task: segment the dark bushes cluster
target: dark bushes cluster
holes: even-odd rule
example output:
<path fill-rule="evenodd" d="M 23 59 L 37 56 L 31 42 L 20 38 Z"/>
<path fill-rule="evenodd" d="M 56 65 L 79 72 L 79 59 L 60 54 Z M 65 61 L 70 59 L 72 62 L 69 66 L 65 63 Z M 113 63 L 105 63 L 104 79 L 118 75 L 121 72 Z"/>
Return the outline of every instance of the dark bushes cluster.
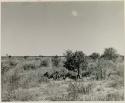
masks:
<path fill-rule="evenodd" d="M 47 79 L 59 80 L 63 80 L 61 79 L 65 80 L 67 78 L 74 79 L 72 80 L 77 80 L 77 73 L 72 71 L 68 71 L 66 69 L 62 70 L 58 71 L 60 70 L 56 70 L 52 72 L 48 72 L 44 73 L 44 75 L 42 76 L 49 78 Z"/>
<path fill-rule="evenodd" d="M 101 55 L 98 53 L 92 53 L 90 56 L 86 56 L 82 51 L 76 51 L 74 52 L 68 49 L 64 55 L 66 60 L 64 62 L 64 66 L 67 70 L 69 72 L 65 73 L 62 71 L 57 70 L 52 73 L 47 72 L 43 75 L 45 76 L 49 78 L 49 79 L 52 78 L 55 80 L 62 78 L 64 79 L 68 77 L 68 78 L 76 80 L 79 79 L 86 77 L 90 79 L 97 80 L 104 80 L 108 78 L 109 78 L 109 76 L 113 74 L 114 75 L 120 73 L 118 70 L 112 70 L 110 69 L 118 67 L 117 66 L 117 63 L 115 66 L 116 60 L 118 55 L 116 51 L 112 48 L 106 48 L 104 52 L 105 53 Z M 59 66 L 60 60 L 61 59 L 57 56 L 53 56 L 55 57 L 52 57 L 52 62 L 55 67 Z M 113 71 L 115 71 L 115 73 L 112 73 L 110 72 Z M 93 60 L 90 60 L 91 59 Z"/>
<path fill-rule="evenodd" d="M 67 76 L 67 70 L 65 69 L 61 69 L 63 70 L 53 70 L 53 72 L 47 72 L 43 74 L 43 76 L 49 78 L 47 79 L 59 80 L 64 79 L 65 80 Z"/>
<path fill-rule="evenodd" d="M 93 76 L 94 77 L 93 79 L 99 80 L 106 79 L 107 77 L 107 73 L 108 75 L 107 70 L 108 72 L 107 68 L 114 68 L 112 66 L 116 63 L 117 57 L 118 59 L 119 54 L 117 54 L 117 51 L 113 48 L 107 48 L 103 51 L 105 52 L 100 56 L 100 54 L 98 53 L 93 53 L 89 56 L 87 56 L 81 51 L 76 51 L 74 52 L 70 50 L 67 50 L 65 54 L 64 54 L 66 58 L 66 61 L 64 63 L 64 67 L 69 70 L 77 73 L 77 79 L 79 79 L 85 77 L 89 77 Z M 108 67 L 107 66 L 111 61 L 113 63 Z M 69 76 L 67 77 L 72 77 L 70 76 L 74 74 L 68 74 Z M 90 60 L 91 59 L 93 60 Z M 91 64 L 93 65 L 90 65 Z"/>

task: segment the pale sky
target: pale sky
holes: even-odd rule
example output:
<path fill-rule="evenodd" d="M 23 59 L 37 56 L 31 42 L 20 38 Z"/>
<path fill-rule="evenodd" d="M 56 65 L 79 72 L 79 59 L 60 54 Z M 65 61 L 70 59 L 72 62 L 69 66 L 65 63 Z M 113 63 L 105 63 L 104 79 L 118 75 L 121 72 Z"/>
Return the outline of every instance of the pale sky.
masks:
<path fill-rule="evenodd" d="M 121 54 L 124 54 L 125 49 L 124 46 L 124 26 L 123 28 L 124 20 L 124 11 L 123 2 L 105 1 L 104 3 L 103 1 L 97 2 L 98 1 L 91 2 L 84 1 L 82 2 L 52 2 L 46 3 L 48 2 L 42 3 L 28 3 L 24 2 L 20 3 L 2 3 L 2 14 L 1 12 L 2 20 L 1 38 L 2 40 L 2 55 L 10 54 L 14 56 L 18 56 L 29 55 L 33 56 L 42 55 L 61 55 L 68 49 L 77 50 L 81 50 L 88 55 L 93 52 L 97 52 L 102 53 L 104 48 L 113 47 Z"/>

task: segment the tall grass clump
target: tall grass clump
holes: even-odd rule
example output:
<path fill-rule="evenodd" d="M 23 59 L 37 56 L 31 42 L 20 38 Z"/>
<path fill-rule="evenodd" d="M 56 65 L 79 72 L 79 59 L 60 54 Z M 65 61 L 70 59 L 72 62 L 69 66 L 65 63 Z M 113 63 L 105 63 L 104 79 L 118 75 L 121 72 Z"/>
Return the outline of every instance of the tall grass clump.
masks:
<path fill-rule="evenodd" d="M 123 77 L 124 73 L 123 71 L 123 67 L 121 64 L 121 67 L 119 63 L 115 63 L 111 60 L 99 59 L 98 61 L 91 63 L 89 63 L 88 68 L 88 70 L 90 74 L 90 79 L 93 75 L 94 77 L 94 79 L 97 80 L 105 80 L 110 79 L 115 76 L 116 76 L 120 75 L 118 76 Z"/>
<path fill-rule="evenodd" d="M 39 61 L 31 60 L 27 60 L 29 61 L 24 61 L 23 60 L 22 65 L 24 69 L 25 70 L 31 70 L 38 69 L 40 65 L 40 59 Z"/>
<path fill-rule="evenodd" d="M 61 61 L 61 58 L 60 57 L 56 55 L 57 56 L 53 56 L 51 60 L 52 60 L 52 65 L 58 67 Z"/>
<path fill-rule="evenodd" d="M 15 68 L 13 69 L 11 69 L 4 74 L 2 78 L 2 101 L 9 101 L 14 100 L 15 96 L 15 92 L 14 92 L 19 86 L 19 79 L 20 81 L 19 71 Z"/>
<path fill-rule="evenodd" d="M 68 92 L 68 96 L 69 100 L 79 100 L 80 97 L 79 96 L 80 94 L 85 95 L 87 95 L 91 93 L 92 91 L 93 83 L 89 83 L 88 81 L 88 83 L 76 82 L 70 82 L 67 90 Z"/>
<path fill-rule="evenodd" d="M 10 59 L 5 60 L 1 62 L 1 70 L 2 74 L 3 74 L 9 70 L 9 69 L 13 69 L 15 66 L 16 68 L 16 66 L 18 63 L 16 59 L 8 58 Z"/>
<path fill-rule="evenodd" d="M 45 67 L 49 66 L 49 63 L 47 59 L 43 60 L 41 60 L 40 67 Z"/>

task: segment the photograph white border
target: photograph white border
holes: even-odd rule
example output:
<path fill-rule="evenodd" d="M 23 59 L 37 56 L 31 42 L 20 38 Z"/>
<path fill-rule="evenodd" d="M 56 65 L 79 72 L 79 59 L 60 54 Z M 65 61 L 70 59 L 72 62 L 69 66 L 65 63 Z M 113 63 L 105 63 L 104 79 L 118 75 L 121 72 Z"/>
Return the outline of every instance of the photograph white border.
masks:
<path fill-rule="evenodd" d="M 4 2 L 65 2 L 74 1 L 72 2 L 79 1 L 123 1 L 125 0 L 1 0 L 0 3 L 0 20 L 1 18 L 1 3 Z M 88 103 L 106 103 L 104 102 L 113 103 L 117 103 L 115 102 L 120 103 L 125 103 L 125 86 L 124 88 L 124 101 L 33 101 L 21 102 L 16 102 L 18 103 L 29 103 L 27 102 L 34 103 L 59 103 L 57 102 L 66 103 L 68 102 L 69 103 L 84 103 L 82 102 L 86 103 L 90 102 Z M 0 95 L 0 103 L 17 103 L 15 102 L 17 101 L 9 102 L 2 102 L 1 99 L 1 92 Z M 1 34 L 1 27 L 0 30 L 0 49 L 1 51 L 1 39 L 2 41 Z M 1 72 L 0 74 L 0 85 L 1 83 Z M 125 38 L 125 28 L 124 30 L 124 40 Z M 124 18 L 125 16 L 125 7 L 124 8 Z M 125 85 L 125 76 L 124 77 L 124 87 Z M 1 63 L 0 64 L 0 73 L 1 71 Z M 0 86 L 0 93 L 1 91 L 1 84 Z M 1 26 L 1 20 L 0 22 L 0 28 Z M 124 61 L 124 67 L 125 65 L 125 60 Z M 0 51 L 0 56 L 1 56 L 1 52 Z M 1 62 L 1 58 L 0 57 L 0 62 Z M 125 75 L 125 70 L 124 69 L 124 73 Z M 124 23 L 125 25 L 125 20 Z M 124 3 L 125 6 L 125 2 Z M 125 58 L 125 54 L 124 57 Z"/>

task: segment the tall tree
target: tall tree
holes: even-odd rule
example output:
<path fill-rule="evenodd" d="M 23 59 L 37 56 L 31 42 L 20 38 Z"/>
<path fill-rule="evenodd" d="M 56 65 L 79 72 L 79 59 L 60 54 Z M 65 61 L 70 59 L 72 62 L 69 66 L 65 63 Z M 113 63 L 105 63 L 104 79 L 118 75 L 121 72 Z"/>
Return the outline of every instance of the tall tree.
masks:
<path fill-rule="evenodd" d="M 79 74 L 77 74 L 77 78 L 80 78 L 81 76 L 81 70 L 88 68 L 87 67 L 87 62 L 85 54 L 81 51 L 77 51 L 73 52 L 71 50 L 67 50 L 65 54 L 64 55 L 66 58 L 66 62 L 65 60 L 64 67 L 65 67 L 69 70 L 75 71 Z"/>
<path fill-rule="evenodd" d="M 112 61 L 116 60 L 117 56 L 118 57 L 117 51 L 113 48 L 107 48 L 104 50 L 104 54 L 102 56 L 103 58 L 109 60 L 114 60 Z"/>

